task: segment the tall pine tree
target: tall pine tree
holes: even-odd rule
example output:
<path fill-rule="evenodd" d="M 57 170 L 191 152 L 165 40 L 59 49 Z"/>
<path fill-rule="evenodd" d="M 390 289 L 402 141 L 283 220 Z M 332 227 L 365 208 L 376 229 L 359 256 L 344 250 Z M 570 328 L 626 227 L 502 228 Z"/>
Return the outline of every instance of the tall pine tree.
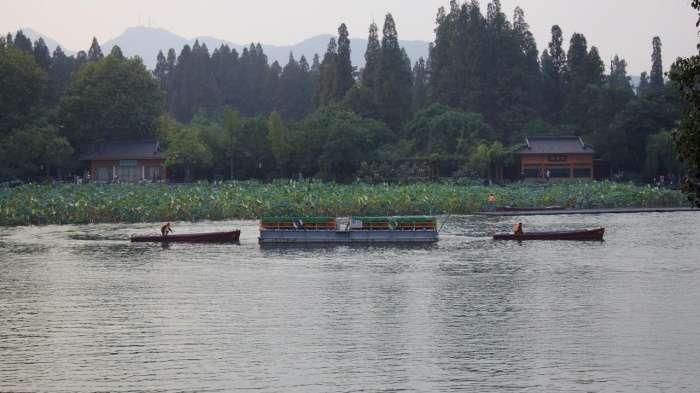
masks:
<path fill-rule="evenodd" d="M 351 51 L 349 35 L 346 25 L 343 22 L 338 29 L 338 42 L 336 70 L 336 83 L 335 100 L 338 101 L 342 100 L 346 93 L 354 84 L 354 68 L 351 61 Z"/>
<path fill-rule="evenodd" d="M 337 83 L 338 79 L 336 75 L 338 70 L 337 64 L 338 60 L 338 50 L 335 38 L 331 38 L 322 62 L 320 66 L 320 73 L 316 93 L 316 101 L 319 107 L 323 107 L 335 102 L 337 97 L 336 93 L 337 89 Z"/>
<path fill-rule="evenodd" d="M 384 24 L 380 60 L 380 67 L 378 71 L 377 102 L 381 118 L 387 125 L 395 131 L 399 130 L 403 122 L 408 120 L 411 109 L 411 98 L 412 75 L 410 61 L 404 49 L 400 47 L 396 25 L 392 15 L 387 13 Z"/>
<path fill-rule="evenodd" d="M 90 62 L 96 62 L 102 59 L 104 56 L 102 52 L 101 48 L 95 36 L 93 39 L 90 47 L 87 54 L 87 61 Z"/>
<path fill-rule="evenodd" d="M 33 49 L 31 40 L 24 34 L 22 30 L 18 30 L 15 35 L 13 46 L 18 49 L 28 54 L 33 54 Z M 12 35 L 8 35 L 8 44 L 10 41 Z"/>
<path fill-rule="evenodd" d="M 421 56 L 415 64 L 413 70 L 413 80 L 412 109 L 414 113 L 426 107 L 428 103 L 428 91 L 429 73 L 427 63 Z"/>
<path fill-rule="evenodd" d="M 653 38 L 652 43 L 653 50 L 652 53 L 652 66 L 650 76 L 650 89 L 653 91 L 662 91 L 664 84 L 663 68 L 662 55 L 662 44 L 660 38 L 657 36 Z"/>
<path fill-rule="evenodd" d="M 374 91 L 378 83 L 377 81 L 381 50 L 381 47 L 378 36 L 378 28 L 375 22 L 371 23 L 369 30 L 368 41 L 365 53 L 365 66 L 362 72 L 361 78 L 363 86 L 372 91 Z"/>
<path fill-rule="evenodd" d="M 48 71 L 50 67 L 51 63 L 51 56 L 49 50 L 44 41 L 43 38 L 40 38 L 36 41 L 35 41 L 33 54 L 34 58 L 37 63 L 44 71 Z"/>

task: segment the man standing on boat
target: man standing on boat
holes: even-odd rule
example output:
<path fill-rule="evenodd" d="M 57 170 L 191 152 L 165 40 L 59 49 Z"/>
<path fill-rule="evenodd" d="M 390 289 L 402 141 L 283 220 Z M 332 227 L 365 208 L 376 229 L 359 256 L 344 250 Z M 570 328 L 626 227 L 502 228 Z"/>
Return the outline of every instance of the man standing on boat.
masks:
<path fill-rule="evenodd" d="M 522 223 L 517 223 L 514 227 L 514 234 L 517 235 L 521 235 L 523 234 Z"/>
<path fill-rule="evenodd" d="M 163 237 L 167 237 L 168 233 L 173 233 L 173 231 L 171 227 L 171 223 L 169 222 L 168 222 L 162 226 L 161 229 L 161 233 Z"/>

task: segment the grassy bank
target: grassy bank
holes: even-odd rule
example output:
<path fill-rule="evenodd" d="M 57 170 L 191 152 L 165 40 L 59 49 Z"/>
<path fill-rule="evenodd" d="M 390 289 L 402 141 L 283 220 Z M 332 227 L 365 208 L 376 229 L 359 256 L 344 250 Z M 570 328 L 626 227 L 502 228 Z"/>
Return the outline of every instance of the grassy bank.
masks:
<path fill-rule="evenodd" d="M 658 207 L 672 207 L 689 206 L 685 198 L 679 191 L 605 182 L 531 186 L 519 184 L 503 187 L 464 186 L 443 183 L 402 185 L 374 185 L 358 184 L 344 185 L 329 183 L 287 181 L 268 184 L 253 182 L 240 182 L 219 184 L 165 185 L 27 185 L 11 188 L 0 188 L 0 225 L 105 223 L 112 222 L 146 222 L 239 219 L 251 219 L 266 215 L 280 215 L 291 214 L 336 216 L 353 215 L 468 214 L 482 210 L 489 193 L 495 193 L 499 206 L 538 207 L 567 204 L 579 208 Z"/>

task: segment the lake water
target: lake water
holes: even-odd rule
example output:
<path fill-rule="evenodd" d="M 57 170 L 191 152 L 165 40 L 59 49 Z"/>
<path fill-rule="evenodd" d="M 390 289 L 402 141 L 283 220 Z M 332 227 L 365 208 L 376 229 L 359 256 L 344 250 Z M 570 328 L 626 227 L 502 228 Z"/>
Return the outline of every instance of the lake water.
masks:
<path fill-rule="evenodd" d="M 390 247 L 259 248 L 256 222 L 176 223 L 175 233 L 242 228 L 241 245 L 156 245 L 128 243 L 128 234 L 154 232 L 158 225 L 109 225 L 0 228 L 0 391 L 109 392 L 202 392 L 239 390 L 318 392 L 382 391 L 606 392 L 613 391 L 667 392 L 700 392 L 700 213 L 522 217 L 525 229 L 607 227 L 605 243 L 546 242 L 517 243 L 491 241 L 489 233 L 511 230 L 516 218 L 452 217 L 436 246 Z"/>

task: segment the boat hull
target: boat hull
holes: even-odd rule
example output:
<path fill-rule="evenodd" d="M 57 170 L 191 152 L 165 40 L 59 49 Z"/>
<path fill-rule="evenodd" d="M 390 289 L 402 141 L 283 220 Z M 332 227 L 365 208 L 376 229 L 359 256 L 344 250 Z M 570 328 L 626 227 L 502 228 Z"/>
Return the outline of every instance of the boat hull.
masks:
<path fill-rule="evenodd" d="M 552 240 L 585 241 L 602 241 L 604 236 L 605 228 L 598 228 L 598 229 L 574 231 L 542 232 L 529 232 L 518 235 L 512 234 L 497 234 L 493 236 L 494 240 L 513 240 L 517 241 L 532 240 Z"/>
<path fill-rule="evenodd" d="M 144 242 L 167 243 L 234 243 L 239 241 L 240 234 L 240 230 L 234 230 L 236 231 L 221 232 L 190 234 L 171 234 L 167 236 L 131 236 L 131 242 Z"/>
<path fill-rule="evenodd" d="M 434 243 L 439 240 L 438 232 L 434 230 L 359 230 L 334 231 L 332 230 L 324 231 L 287 230 L 260 230 L 259 244 L 381 244 L 400 243 L 409 244 Z"/>
<path fill-rule="evenodd" d="M 566 207 L 560 206 L 555 206 L 539 207 L 541 208 L 535 207 L 514 207 L 507 206 L 496 209 L 496 211 L 505 212 L 521 212 L 544 211 L 557 211 L 566 210 Z"/>

